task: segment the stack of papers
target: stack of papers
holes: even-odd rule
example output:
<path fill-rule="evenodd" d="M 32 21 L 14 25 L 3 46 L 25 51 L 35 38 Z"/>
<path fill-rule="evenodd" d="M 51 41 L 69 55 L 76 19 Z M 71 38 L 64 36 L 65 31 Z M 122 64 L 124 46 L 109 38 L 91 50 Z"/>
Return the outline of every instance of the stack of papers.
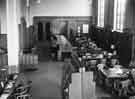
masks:
<path fill-rule="evenodd" d="M 9 96 L 9 94 L 2 94 L 0 98 L 1 99 L 7 99 Z"/>
<path fill-rule="evenodd" d="M 115 74 L 113 73 L 118 74 L 122 74 L 123 72 L 123 70 L 119 68 L 112 68 L 108 70 L 111 72 L 109 73 Z"/>

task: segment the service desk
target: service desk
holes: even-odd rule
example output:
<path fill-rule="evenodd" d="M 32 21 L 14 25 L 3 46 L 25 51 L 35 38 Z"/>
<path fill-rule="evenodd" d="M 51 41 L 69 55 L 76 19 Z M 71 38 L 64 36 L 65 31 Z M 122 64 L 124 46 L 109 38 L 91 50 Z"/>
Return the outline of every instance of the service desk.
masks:
<path fill-rule="evenodd" d="M 72 52 L 72 46 L 68 40 L 66 39 L 67 38 L 62 35 L 56 35 L 57 39 L 57 44 L 59 45 L 58 58 L 60 60 L 62 60 L 64 56 L 65 59 L 64 54 L 66 56 L 70 56 L 70 55 Z"/>

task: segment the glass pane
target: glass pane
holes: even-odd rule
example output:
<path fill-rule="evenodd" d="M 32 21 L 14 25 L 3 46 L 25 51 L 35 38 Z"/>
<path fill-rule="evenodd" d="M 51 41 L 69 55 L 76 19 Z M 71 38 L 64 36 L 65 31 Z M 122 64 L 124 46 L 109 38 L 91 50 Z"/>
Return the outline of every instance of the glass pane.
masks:
<path fill-rule="evenodd" d="M 98 22 L 97 26 L 102 27 L 104 26 L 104 0 L 98 0 Z"/>
<path fill-rule="evenodd" d="M 83 24 L 83 33 L 88 33 L 89 31 L 89 24 Z"/>
<path fill-rule="evenodd" d="M 124 18 L 125 10 L 126 6 L 125 8 L 126 2 L 126 0 L 115 0 L 114 9 L 114 27 L 112 28 L 119 30 L 121 30 L 122 32 L 123 28 Z"/>

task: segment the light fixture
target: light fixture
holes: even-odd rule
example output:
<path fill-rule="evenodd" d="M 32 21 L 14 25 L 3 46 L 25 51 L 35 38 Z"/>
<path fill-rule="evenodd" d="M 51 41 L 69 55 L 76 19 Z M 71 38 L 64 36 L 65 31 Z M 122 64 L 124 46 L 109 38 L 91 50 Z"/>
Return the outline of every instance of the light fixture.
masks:
<path fill-rule="evenodd" d="M 36 0 L 36 3 L 40 4 L 41 0 Z"/>
<path fill-rule="evenodd" d="M 30 0 L 27 0 L 26 2 L 26 6 L 29 7 L 30 5 Z"/>
<path fill-rule="evenodd" d="M 93 1 L 92 3 L 92 0 L 88 0 L 89 5 L 92 5 Z"/>

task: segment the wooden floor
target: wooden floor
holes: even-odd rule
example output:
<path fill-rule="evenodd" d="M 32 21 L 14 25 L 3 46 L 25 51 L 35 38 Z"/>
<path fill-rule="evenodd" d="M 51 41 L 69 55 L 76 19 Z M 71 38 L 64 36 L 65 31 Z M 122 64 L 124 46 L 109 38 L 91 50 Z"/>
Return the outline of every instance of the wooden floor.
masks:
<path fill-rule="evenodd" d="M 25 74 L 28 79 L 32 81 L 32 88 L 31 92 L 32 96 L 32 99 L 62 99 L 61 91 L 61 87 L 62 75 L 63 62 L 60 62 L 52 61 L 49 55 L 50 51 L 49 50 L 49 43 L 47 42 L 42 42 L 36 46 L 38 46 L 39 63 L 37 66 L 38 70 L 34 71 L 25 71 Z"/>
<path fill-rule="evenodd" d="M 61 94 L 61 90 L 62 70 L 63 62 L 60 62 L 52 61 L 49 56 L 48 44 L 42 43 L 44 44 L 40 44 L 38 48 L 39 48 L 38 54 L 39 52 L 39 57 L 40 61 L 38 65 L 37 64 L 38 70 L 36 71 L 31 71 L 25 72 L 26 77 L 31 80 L 32 80 L 32 90 L 31 95 L 32 93 L 32 99 L 62 99 Z M 87 73 L 79 74 L 81 73 L 76 73 L 72 75 L 72 83 L 70 86 L 70 99 L 96 99 L 96 97 L 101 97 L 99 96 L 105 97 L 109 96 L 104 90 L 96 86 L 94 82 L 93 81 L 93 76 L 94 76 L 92 72 L 85 72 Z"/>

